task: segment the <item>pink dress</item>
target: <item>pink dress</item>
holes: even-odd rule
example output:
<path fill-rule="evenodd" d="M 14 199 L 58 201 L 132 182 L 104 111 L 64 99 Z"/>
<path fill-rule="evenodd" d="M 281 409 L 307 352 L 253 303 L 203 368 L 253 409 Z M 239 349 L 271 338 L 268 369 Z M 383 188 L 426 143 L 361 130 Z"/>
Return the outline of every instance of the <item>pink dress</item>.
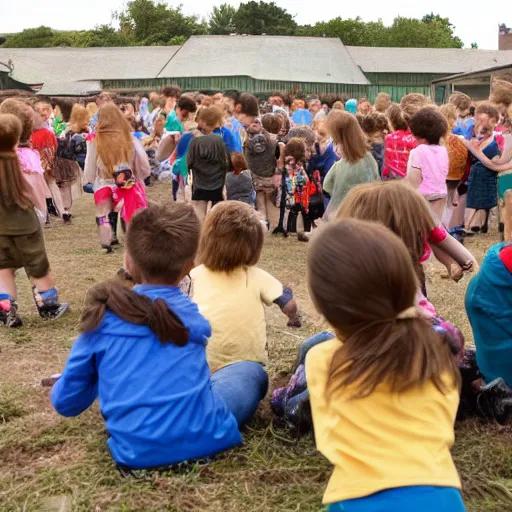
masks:
<path fill-rule="evenodd" d="M 46 199 L 52 196 L 44 177 L 44 171 L 41 164 L 39 153 L 31 148 L 23 147 L 17 147 L 17 153 L 24 176 L 28 183 L 33 187 L 35 206 L 43 215 L 46 219 L 47 213 Z"/>
<path fill-rule="evenodd" d="M 410 151 L 408 166 L 421 170 L 422 182 L 419 188 L 419 192 L 429 200 L 439 199 L 447 196 L 447 188 L 446 181 L 449 169 L 449 159 L 446 147 L 438 145 L 430 145 L 422 144 Z"/>

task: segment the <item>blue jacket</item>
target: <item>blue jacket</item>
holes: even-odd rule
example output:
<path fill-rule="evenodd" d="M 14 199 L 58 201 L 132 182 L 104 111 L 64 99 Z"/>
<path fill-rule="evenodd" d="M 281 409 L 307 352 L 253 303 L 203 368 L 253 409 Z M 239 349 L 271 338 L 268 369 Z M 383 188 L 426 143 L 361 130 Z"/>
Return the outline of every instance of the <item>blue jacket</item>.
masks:
<path fill-rule="evenodd" d="M 133 468 L 151 468 L 209 456 L 240 444 L 241 439 L 236 420 L 222 399 L 213 393 L 210 380 L 210 372 L 206 359 L 206 343 L 211 334 L 211 328 L 194 303 L 176 287 L 140 285 L 133 288 L 136 292 L 154 299 L 162 297 L 190 331 L 190 340 L 184 348 L 171 344 L 163 345 L 147 326 L 139 326 L 125 322 L 111 312 L 107 312 L 101 324 L 95 331 L 80 335 L 74 344 L 62 376 L 55 385 L 51 394 L 52 405 L 63 416 L 75 416 L 86 410 L 98 396 L 101 410 L 109 434 L 108 445 L 115 462 Z"/>
<path fill-rule="evenodd" d="M 334 144 L 330 143 L 327 147 L 323 153 L 313 153 L 310 159 L 307 170 L 308 175 L 311 176 L 317 169 L 320 173 L 322 184 L 325 177 L 331 168 L 339 159 L 334 150 Z"/>
<path fill-rule="evenodd" d="M 489 382 L 501 376 L 510 388 L 512 385 L 512 275 L 503 264 L 499 257 L 499 253 L 504 244 L 500 243 L 490 248 L 483 262 L 479 272 L 470 283 L 466 295 L 466 309 L 473 331 L 476 348 L 477 363 L 486 381 Z"/>
<path fill-rule="evenodd" d="M 232 132 L 224 126 L 216 129 L 212 132 L 221 136 L 227 148 L 229 153 L 236 152 L 242 152 L 242 146 L 241 141 L 236 139 Z"/>

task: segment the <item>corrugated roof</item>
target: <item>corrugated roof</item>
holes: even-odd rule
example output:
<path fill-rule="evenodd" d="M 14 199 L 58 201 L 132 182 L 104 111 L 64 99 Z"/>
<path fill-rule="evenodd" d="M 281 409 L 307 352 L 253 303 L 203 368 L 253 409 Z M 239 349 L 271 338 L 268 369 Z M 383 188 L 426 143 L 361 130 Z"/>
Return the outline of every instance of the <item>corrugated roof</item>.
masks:
<path fill-rule="evenodd" d="M 365 47 L 346 47 L 353 59 L 365 73 L 416 73 L 453 74 L 472 71 L 480 69 L 512 63 L 512 51 L 463 49 L 401 48 Z"/>
<path fill-rule="evenodd" d="M 261 80 L 265 80 L 351 84 L 369 84 L 368 80 L 357 66 L 340 40 L 336 38 L 323 38 L 276 36 L 196 36 L 190 38 L 157 77 L 161 78 L 180 77 L 184 78 L 193 77 L 245 76 Z"/>
<path fill-rule="evenodd" d="M 168 46 L 166 47 L 115 47 L 93 48 L 52 48 L 20 49 L 0 48 L 0 62 L 7 62 L 10 58 L 15 66 L 11 76 L 14 79 L 27 84 L 39 84 L 52 81 L 69 82 L 84 80 L 123 79 L 134 79 L 155 78 L 181 46 Z"/>
<path fill-rule="evenodd" d="M 64 82 L 45 82 L 41 89 L 37 93 L 38 95 L 53 96 L 85 96 L 97 94 L 102 91 L 102 86 L 101 81 L 90 80 L 92 81 Z"/>

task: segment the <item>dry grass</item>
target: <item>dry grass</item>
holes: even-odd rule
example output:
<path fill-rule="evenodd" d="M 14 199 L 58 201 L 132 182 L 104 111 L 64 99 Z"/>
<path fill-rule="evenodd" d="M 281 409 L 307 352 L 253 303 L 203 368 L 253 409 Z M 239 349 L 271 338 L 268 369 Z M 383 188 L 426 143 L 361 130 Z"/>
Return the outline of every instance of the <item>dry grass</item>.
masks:
<path fill-rule="evenodd" d="M 57 223 L 46 231 L 48 249 L 62 298 L 72 303 L 72 313 L 56 323 L 42 323 L 35 313 L 27 280 L 21 273 L 18 278 L 21 310 L 27 326 L 20 330 L 0 332 L 0 511 L 62 510 L 85 511 L 213 511 L 229 510 L 254 511 L 320 511 L 322 494 L 330 472 L 329 464 L 315 451 L 313 440 L 309 437 L 296 441 L 283 432 L 274 430 L 267 412 L 263 411 L 245 435 L 245 445 L 209 464 L 178 473 L 147 474 L 136 480 L 121 477 L 114 467 L 106 449 L 106 434 L 103 421 L 96 406 L 78 418 L 65 420 L 53 412 L 48 399 L 48 390 L 40 387 L 40 379 L 62 369 L 77 329 L 77 324 L 85 292 L 90 285 L 111 276 L 121 266 L 122 254 L 104 255 L 98 248 L 91 197 L 83 197 L 76 204 L 74 225 L 66 227 Z M 463 478 L 465 499 L 470 512 L 500 512 L 512 509 L 512 429 L 471 421 L 458 426 L 454 455 Z M 274 379 L 291 369 L 300 340 L 323 327 L 307 296 L 305 260 L 306 245 L 293 240 L 268 238 L 261 265 L 294 289 L 305 315 L 306 325 L 300 330 L 287 329 L 285 320 L 277 308 L 269 310 L 270 374 Z M 443 315 L 461 326 L 470 341 L 470 332 L 463 306 L 465 283 L 456 284 L 441 280 L 439 266 L 429 268 L 431 298 Z M 467 242 L 478 258 L 498 237 L 495 233 Z M 165 201 L 170 195 L 169 186 L 163 185 L 150 190 L 153 201 Z"/>

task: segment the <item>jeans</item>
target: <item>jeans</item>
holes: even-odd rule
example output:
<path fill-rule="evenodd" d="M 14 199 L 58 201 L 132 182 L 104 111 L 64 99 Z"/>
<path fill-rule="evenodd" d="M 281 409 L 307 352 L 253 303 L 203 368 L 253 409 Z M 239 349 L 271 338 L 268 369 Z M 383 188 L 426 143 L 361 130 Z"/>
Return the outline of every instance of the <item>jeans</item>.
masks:
<path fill-rule="evenodd" d="M 447 488 L 428 486 L 412 486 L 385 490 L 372 495 L 356 499 L 346 500 L 336 503 L 330 504 L 327 509 L 328 512 L 386 512 L 390 511 L 397 512 L 465 512 L 465 508 L 460 491 L 454 488 Z"/>
<path fill-rule="evenodd" d="M 314 335 L 302 343 L 299 349 L 299 358 L 298 365 L 305 364 L 306 355 L 310 349 L 319 344 L 329 340 L 335 338 L 335 334 L 329 331 L 323 331 Z"/>
<path fill-rule="evenodd" d="M 266 395 L 268 388 L 268 376 L 263 366 L 259 363 L 248 361 L 241 361 L 225 367 L 215 372 L 211 377 L 212 387 L 213 391 L 224 400 L 230 410 L 237 420 L 240 428 L 252 418 L 260 402 Z"/>

